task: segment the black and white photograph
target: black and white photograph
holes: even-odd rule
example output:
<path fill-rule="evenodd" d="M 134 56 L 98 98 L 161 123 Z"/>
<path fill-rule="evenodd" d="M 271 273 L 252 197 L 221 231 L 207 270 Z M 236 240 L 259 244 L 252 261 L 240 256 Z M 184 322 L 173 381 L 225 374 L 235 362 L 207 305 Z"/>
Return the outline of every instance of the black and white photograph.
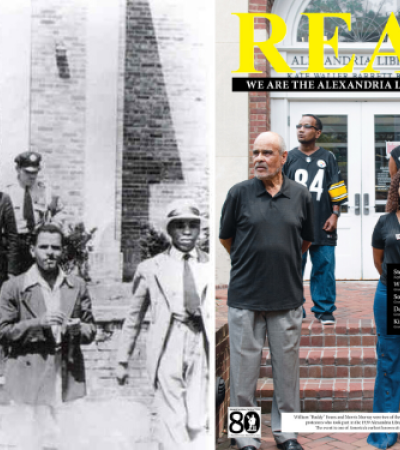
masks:
<path fill-rule="evenodd" d="M 209 44 L 206 29 L 210 21 L 210 7 L 201 1 L 165 0 L 17 0 L 0 4 L 0 230 L 0 448 L 20 450 L 154 450 L 203 449 L 212 445 L 209 399 L 214 392 L 214 377 L 209 369 L 214 346 L 213 277 L 210 261 L 209 208 L 209 156 L 211 140 Z"/>

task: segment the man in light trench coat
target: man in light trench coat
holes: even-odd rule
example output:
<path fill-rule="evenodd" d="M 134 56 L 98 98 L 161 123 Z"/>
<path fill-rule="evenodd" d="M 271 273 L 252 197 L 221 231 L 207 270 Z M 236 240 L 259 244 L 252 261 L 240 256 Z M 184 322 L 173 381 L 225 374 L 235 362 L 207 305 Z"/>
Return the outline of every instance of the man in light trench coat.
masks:
<path fill-rule="evenodd" d="M 156 427 L 157 438 L 165 450 L 176 450 L 188 446 L 194 447 L 204 439 L 206 423 L 206 400 L 208 344 L 208 309 L 210 301 L 206 301 L 207 283 L 209 276 L 208 255 L 196 247 L 200 232 L 201 218 L 199 210 L 192 202 L 178 201 L 168 206 L 166 218 L 166 229 L 172 243 L 168 250 L 139 264 L 133 282 L 133 293 L 130 310 L 123 326 L 118 354 L 117 379 L 122 385 L 127 380 L 129 356 L 133 353 L 146 311 L 150 308 L 150 327 L 147 333 L 146 354 L 149 379 L 155 390 L 155 404 L 158 416 Z"/>

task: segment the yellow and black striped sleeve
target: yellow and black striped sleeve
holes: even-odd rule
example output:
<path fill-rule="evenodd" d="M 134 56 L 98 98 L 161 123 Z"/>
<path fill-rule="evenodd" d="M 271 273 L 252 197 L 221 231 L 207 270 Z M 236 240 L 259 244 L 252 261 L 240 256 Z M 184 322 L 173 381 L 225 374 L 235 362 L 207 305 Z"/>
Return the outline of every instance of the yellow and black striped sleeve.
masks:
<path fill-rule="evenodd" d="M 344 181 L 340 181 L 340 182 L 332 184 L 329 189 L 329 193 L 331 201 L 334 204 L 340 204 L 347 200 L 348 196 L 347 189 L 345 184 Z"/>

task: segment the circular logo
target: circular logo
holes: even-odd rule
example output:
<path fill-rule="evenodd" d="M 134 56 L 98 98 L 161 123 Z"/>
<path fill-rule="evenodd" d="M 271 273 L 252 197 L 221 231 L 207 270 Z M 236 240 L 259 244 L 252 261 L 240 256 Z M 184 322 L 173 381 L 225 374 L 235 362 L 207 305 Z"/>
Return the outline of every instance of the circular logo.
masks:
<path fill-rule="evenodd" d="M 318 167 L 323 168 L 327 167 L 326 166 L 326 165 L 325 161 L 321 160 L 318 160 L 317 163 Z"/>
<path fill-rule="evenodd" d="M 244 418 L 245 426 L 245 430 L 249 433 L 257 433 L 259 430 L 261 425 L 259 416 L 253 412 L 247 412 Z"/>

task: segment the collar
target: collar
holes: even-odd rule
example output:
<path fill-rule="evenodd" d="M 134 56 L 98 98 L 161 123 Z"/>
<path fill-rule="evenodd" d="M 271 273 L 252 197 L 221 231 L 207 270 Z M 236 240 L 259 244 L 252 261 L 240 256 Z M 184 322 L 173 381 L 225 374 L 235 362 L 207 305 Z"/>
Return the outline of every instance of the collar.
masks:
<path fill-rule="evenodd" d="M 36 263 L 31 266 L 31 267 L 25 274 L 23 288 L 24 291 L 30 287 L 34 286 L 38 284 L 43 286 L 43 284 L 48 285 L 41 275 L 39 271 Z M 55 286 L 61 286 L 64 282 L 68 284 L 68 286 L 72 288 L 73 284 L 71 280 L 59 266 L 59 273 L 56 280 Z"/>
<path fill-rule="evenodd" d="M 169 253 L 171 257 L 177 260 L 182 260 L 184 256 L 187 253 L 182 252 L 172 245 Z M 195 261 L 198 261 L 198 253 L 195 247 L 188 253 Z"/>
<path fill-rule="evenodd" d="M 29 191 L 35 190 L 37 188 L 38 184 L 39 183 L 37 179 L 35 181 L 30 187 L 24 185 L 22 183 L 19 176 L 17 178 L 18 184 L 21 188 L 22 189 L 25 191 L 26 188 L 28 187 Z"/>
<path fill-rule="evenodd" d="M 283 182 L 280 191 L 272 198 L 275 198 L 279 196 L 283 196 L 289 198 L 290 198 L 290 185 L 289 180 L 286 175 L 282 174 L 283 176 Z M 255 192 L 257 197 L 262 195 L 264 194 L 268 194 L 262 181 L 256 178 L 254 178 L 255 188 Z"/>
<path fill-rule="evenodd" d="M 316 158 L 321 152 L 322 149 L 324 149 L 320 146 L 316 151 L 309 155 L 308 155 L 301 151 L 299 147 L 296 147 L 296 148 L 303 159 L 305 159 L 309 158 L 312 160 Z"/>

